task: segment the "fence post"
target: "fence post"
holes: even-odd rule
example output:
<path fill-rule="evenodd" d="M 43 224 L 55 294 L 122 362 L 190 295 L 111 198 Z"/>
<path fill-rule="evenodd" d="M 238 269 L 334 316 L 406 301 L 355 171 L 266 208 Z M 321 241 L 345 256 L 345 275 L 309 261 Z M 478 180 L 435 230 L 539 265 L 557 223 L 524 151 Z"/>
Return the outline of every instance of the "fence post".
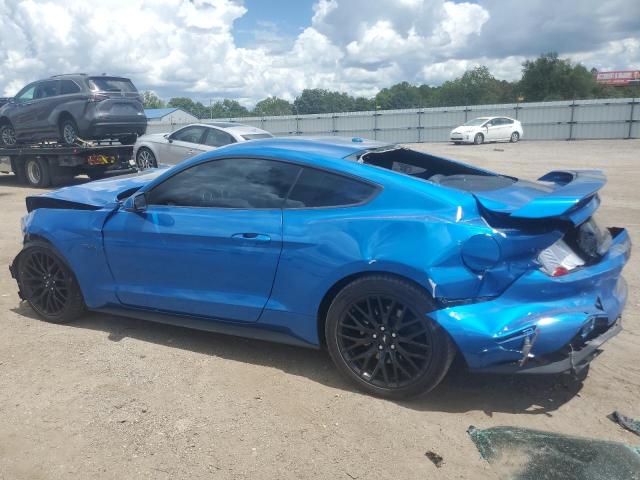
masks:
<path fill-rule="evenodd" d="M 569 124 L 570 124 L 569 136 L 568 140 L 573 140 L 573 126 L 575 122 L 574 121 L 575 103 L 575 99 L 573 99 L 571 106 L 571 116 Z"/>
<path fill-rule="evenodd" d="M 632 131 L 634 120 L 634 109 L 636 101 L 635 97 L 632 99 L 630 112 L 629 125 L 628 134 L 627 138 L 630 139 L 632 138 Z"/>
<path fill-rule="evenodd" d="M 417 137 L 418 143 L 421 143 L 421 115 L 422 111 L 418 107 L 417 116 L 418 123 L 417 128 L 418 132 Z"/>
<path fill-rule="evenodd" d="M 332 113 L 332 133 L 331 131 L 332 136 L 335 136 L 337 132 L 336 125 L 336 121 L 337 117 L 336 113 Z"/>

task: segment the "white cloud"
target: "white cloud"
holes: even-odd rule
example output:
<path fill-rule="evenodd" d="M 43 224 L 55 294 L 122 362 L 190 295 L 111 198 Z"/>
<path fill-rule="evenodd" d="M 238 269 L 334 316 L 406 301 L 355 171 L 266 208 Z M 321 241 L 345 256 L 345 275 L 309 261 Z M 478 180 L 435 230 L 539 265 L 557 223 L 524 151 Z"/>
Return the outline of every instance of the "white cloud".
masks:
<path fill-rule="evenodd" d="M 640 15 L 628 14 L 639 11 L 637 0 L 583 1 L 573 16 L 568 14 L 565 3 L 552 0 L 532 0 L 515 12 L 505 11 L 502 1 L 486 0 L 479 4 L 436 0 L 317 0 L 309 26 L 293 38 L 278 38 L 278 30 L 267 23 L 256 25 L 255 46 L 239 48 L 234 39 L 234 22 L 248 12 L 241 0 L 116 0 L 105 2 L 75 0 L 0 0 L 0 93 L 12 94 L 29 81 L 63 72 L 113 73 L 131 77 L 140 89 L 153 89 L 165 97 L 187 95 L 208 102 L 209 98 L 235 97 L 247 105 L 272 94 L 292 100 L 303 88 L 337 89 L 369 97 L 381 88 L 400 81 L 438 83 L 448 80 L 479 64 L 486 64 L 498 78 L 517 79 L 523 58 L 547 51 L 550 43 L 562 54 L 571 54 L 591 67 L 637 67 L 640 60 Z M 561 42 L 562 36 L 581 37 L 580 42 Z"/>

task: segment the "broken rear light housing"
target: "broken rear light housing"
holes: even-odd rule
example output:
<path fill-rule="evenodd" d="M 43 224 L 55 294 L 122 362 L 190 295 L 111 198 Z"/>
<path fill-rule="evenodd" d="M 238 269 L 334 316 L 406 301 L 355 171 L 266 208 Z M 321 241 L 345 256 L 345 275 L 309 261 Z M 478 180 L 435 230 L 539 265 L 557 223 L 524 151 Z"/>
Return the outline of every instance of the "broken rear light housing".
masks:
<path fill-rule="evenodd" d="M 543 271 L 548 275 L 554 277 L 559 277 L 568 274 L 572 271 L 584 265 L 585 261 L 573 251 L 573 250 L 562 238 L 544 250 L 539 254 L 538 259 Z"/>

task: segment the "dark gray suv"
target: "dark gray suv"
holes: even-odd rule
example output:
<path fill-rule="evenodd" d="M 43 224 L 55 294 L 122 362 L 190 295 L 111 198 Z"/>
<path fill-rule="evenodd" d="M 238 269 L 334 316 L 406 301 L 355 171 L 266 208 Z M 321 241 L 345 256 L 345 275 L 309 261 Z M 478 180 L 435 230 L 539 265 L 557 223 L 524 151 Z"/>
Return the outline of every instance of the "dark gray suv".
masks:
<path fill-rule="evenodd" d="M 56 140 L 68 145 L 76 143 L 77 139 L 96 140 L 111 138 L 117 139 L 124 144 L 134 144 L 137 137 L 145 133 L 147 122 L 140 95 L 131 81 L 126 78 L 102 75 L 94 76 L 83 74 L 68 74 L 34 82 L 26 86 L 13 98 L 8 99 L 0 108 L 0 146 L 12 146 L 22 143 Z"/>

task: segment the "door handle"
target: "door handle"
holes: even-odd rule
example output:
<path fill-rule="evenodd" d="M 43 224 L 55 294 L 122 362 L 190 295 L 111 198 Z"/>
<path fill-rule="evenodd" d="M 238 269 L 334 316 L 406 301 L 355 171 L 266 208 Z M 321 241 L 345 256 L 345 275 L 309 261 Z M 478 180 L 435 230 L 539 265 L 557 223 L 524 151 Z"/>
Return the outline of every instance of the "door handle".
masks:
<path fill-rule="evenodd" d="M 268 242 L 272 239 L 269 235 L 257 233 L 247 232 L 245 233 L 237 233 L 232 235 L 232 238 L 238 240 L 247 240 L 263 242 Z"/>

